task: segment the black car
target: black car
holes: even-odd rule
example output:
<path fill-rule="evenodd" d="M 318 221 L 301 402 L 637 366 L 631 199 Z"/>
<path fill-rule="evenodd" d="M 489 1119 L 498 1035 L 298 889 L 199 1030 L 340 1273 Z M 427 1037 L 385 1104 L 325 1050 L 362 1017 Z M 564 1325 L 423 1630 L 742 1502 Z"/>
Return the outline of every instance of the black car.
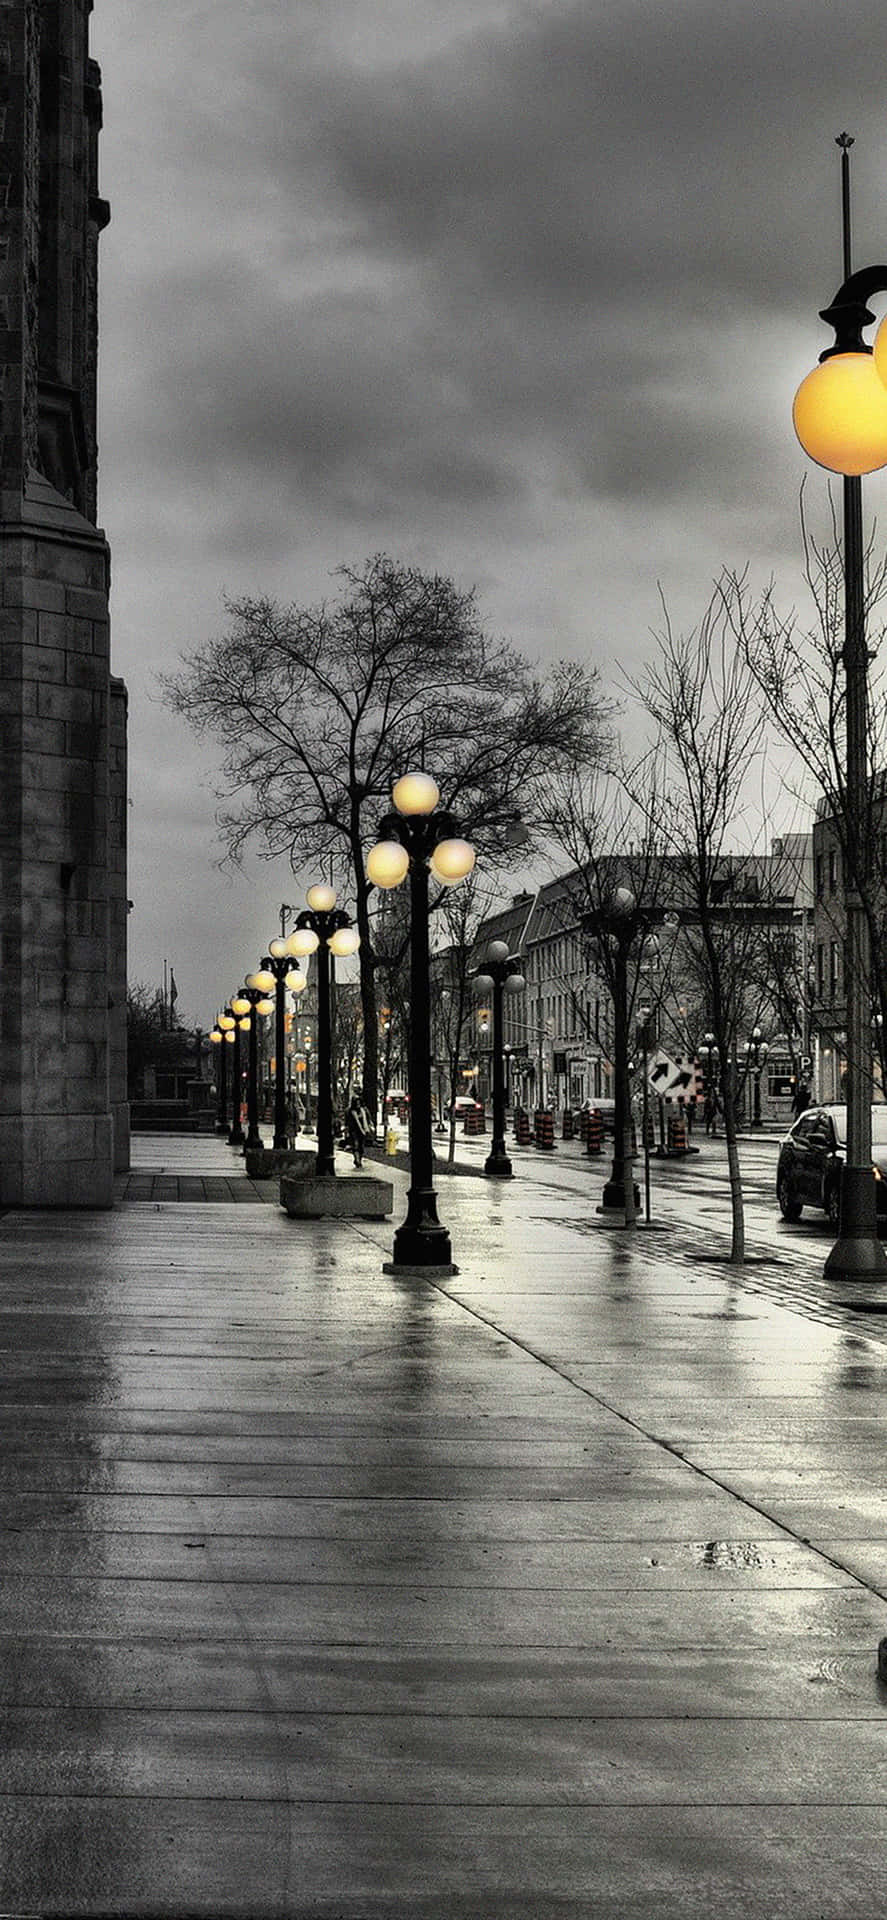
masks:
<path fill-rule="evenodd" d="M 841 1171 L 845 1159 L 847 1110 L 845 1104 L 809 1108 L 803 1112 L 781 1144 L 776 1177 L 777 1200 L 783 1219 L 798 1220 L 804 1206 L 822 1209 L 837 1228 L 839 1220 L 839 1202 Z M 872 1106 L 872 1157 L 875 1176 L 878 1218 L 887 1220 L 887 1104 Z"/>

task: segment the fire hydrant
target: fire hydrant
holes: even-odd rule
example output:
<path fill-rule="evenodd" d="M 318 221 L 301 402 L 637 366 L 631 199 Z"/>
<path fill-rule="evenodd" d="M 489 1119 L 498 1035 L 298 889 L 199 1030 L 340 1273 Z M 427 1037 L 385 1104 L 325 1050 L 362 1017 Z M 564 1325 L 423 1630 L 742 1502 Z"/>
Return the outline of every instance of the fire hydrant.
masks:
<path fill-rule="evenodd" d="M 392 1157 L 397 1154 L 399 1145 L 399 1129 L 396 1123 L 390 1121 L 386 1129 L 385 1142 L 386 1156 Z"/>

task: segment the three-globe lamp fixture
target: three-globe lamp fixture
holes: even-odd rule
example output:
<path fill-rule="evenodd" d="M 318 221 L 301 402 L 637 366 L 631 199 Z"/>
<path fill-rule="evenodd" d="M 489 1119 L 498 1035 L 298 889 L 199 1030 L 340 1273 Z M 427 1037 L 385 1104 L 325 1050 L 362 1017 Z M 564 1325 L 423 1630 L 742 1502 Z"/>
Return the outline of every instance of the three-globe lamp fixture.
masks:
<path fill-rule="evenodd" d="M 318 1051 L 317 1082 L 317 1143 L 316 1172 L 318 1176 L 335 1176 L 332 1082 L 331 997 L 331 958 L 346 957 L 358 952 L 361 938 L 346 912 L 338 907 L 335 889 L 326 883 L 314 883 L 306 892 L 306 908 L 298 914 L 293 932 L 286 941 L 286 951 L 291 958 L 303 959 L 314 953 L 317 957 L 317 1029 Z"/>
<path fill-rule="evenodd" d="M 474 977 L 473 984 L 475 995 L 492 998 L 492 1060 L 493 1064 L 491 1149 L 483 1167 L 487 1177 L 508 1178 L 512 1175 L 512 1164 L 506 1149 L 505 1134 L 506 1100 L 503 1021 L 503 995 L 521 992 L 526 985 L 519 958 L 513 954 L 504 940 L 493 940 L 487 946 L 480 971 Z"/>
<path fill-rule="evenodd" d="M 275 996 L 275 1071 L 273 1148 L 277 1151 L 285 1151 L 289 1144 L 287 1105 L 286 1040 L 286 995 L 288 990 L 295 994 L 303 992 L 307 986 L 307 976 L 301 968 L 294 967 L 288 940 L 282 936 L 277 936 L 269 942 L 269 952 L 262 958 L 261 971 L 273 983 Z"/>
<path fill-rule="evenodd" d="M 393 810 L 380 822 L 378 839 L 367 855 L 366 872 L 371 883 L 388 892 L 410 877 L 410 1018 L 408 1080 L 410 1108 L 410 1184 L 406 1218 L 395 1234 L 391 1271 L 415 1268 L 453 1271 L 450 1236 L 439 1220 L 432 1176 L 433 1162 L 431 1118 L 431 1041 L 428 916 L 430 874 L 446 888 L 468 877 L 475 864 L 475 849 L 460 834 L 454 816 L 439 807 L 440 791 L 435 779 L 424 771 L 405 773 L 392 787 Z"/>

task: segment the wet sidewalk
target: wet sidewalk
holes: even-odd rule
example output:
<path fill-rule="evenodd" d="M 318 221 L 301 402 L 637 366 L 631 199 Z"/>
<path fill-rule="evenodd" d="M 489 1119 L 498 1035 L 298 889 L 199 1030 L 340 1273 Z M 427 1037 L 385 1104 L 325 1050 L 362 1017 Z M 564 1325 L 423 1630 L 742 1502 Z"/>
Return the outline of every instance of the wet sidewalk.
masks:
<path fill-rule="evenodd" d="M 887 1316 L 769 1293 L 756 1275 L 680 1255 L 668 1230 L 627 1237 L 541 1182 L 438 1179 L 459 1273 L 441 1284 L 383 1274 L 406 1188 L 400 1172 L 391 1224 L 289 1221 L 267 1188 L 247 1207 L 224 1190 L 245 1177 L 229 1148 L 210 1138 L 136 1140 L 140 1178 L 111 1214 L 7 1214 L 0 1220 L 2 1776 L 0 1780 L 0 1914 L 288 1917 L 293 1920 L 710 1920 L 710 1915 L 869 1920 L 887 1905 L 887 1691 L 876 1678 L 876 1645 L 887 1630 L 884 1470 Z"/>

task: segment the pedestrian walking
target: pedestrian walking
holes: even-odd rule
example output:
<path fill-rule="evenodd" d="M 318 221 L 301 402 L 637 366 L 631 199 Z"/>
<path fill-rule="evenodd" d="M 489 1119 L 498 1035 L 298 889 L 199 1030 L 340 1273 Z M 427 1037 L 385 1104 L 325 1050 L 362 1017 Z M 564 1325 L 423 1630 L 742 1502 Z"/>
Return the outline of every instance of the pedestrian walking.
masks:
<path fill-rule="evenodd" d="M 354 1092 L 345 1115 L 347 1142 L 352 1152 L 355 1168 L 361 1168 L 363 1161 L 363 1156 L 366 1142 L 373 1132 L 372 1122 L 359 1094 Z"/>
<path fill-rule="evenodd" d="M 799 1116 L 807 1109 L 811 1102 L 811 1095 L 809 1087 L 802 1080 L 798 1085 L 792 1103 L 792 1110 L 795 1116 Z"/>

